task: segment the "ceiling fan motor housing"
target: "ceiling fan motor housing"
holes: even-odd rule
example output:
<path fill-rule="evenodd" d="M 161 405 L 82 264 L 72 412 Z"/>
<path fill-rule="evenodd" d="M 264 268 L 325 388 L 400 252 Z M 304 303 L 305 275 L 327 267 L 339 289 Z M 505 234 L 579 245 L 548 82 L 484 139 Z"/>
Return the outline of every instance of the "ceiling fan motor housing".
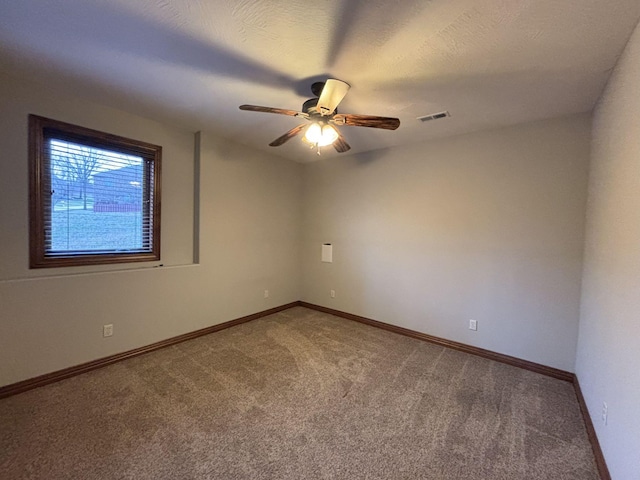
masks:
<path fill-rule="evenodd" d="M 319 100 L 319 98 L 313 98 L 304 102 L 302 106 L 302 111 L 311 115 L 318 114 L 320 113 L 315 109 Z M 336 108 L 333 113 L 338 113 L 338 109 Z"/>

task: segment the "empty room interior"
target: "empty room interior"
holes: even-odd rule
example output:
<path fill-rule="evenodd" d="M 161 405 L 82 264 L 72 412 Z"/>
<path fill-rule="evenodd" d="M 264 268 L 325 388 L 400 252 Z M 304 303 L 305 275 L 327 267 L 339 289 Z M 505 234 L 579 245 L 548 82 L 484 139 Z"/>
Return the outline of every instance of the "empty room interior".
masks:
<path fill-rule="evenodd" d="M 0 478 L 97 479 L 145 478 L 294 479 L 307 478 L 640 480 L 640 29 L 639 0 L 327 1 L 115 0 L 105 2 L 25 0 L 0 5 Z M 133 239 L 113 232 L 126 226 Z"/>

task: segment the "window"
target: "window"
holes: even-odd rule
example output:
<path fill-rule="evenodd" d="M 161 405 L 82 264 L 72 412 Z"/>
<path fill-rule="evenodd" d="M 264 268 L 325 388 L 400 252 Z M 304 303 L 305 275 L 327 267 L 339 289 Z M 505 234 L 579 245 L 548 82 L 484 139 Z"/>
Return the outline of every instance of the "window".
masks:
<path fill-rule="evenodd" d="M 161 147 L 37 116 L 29 115 L 30 202 L 30 267 L 34 268 L 149 261 L 160 260 L 160 183 Z"/>

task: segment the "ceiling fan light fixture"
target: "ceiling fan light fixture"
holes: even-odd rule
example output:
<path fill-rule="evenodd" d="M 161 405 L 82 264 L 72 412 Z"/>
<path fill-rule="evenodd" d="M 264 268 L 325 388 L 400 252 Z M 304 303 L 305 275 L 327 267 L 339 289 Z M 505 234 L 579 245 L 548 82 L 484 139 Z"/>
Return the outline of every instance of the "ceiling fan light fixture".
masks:
<path fill-rule="evenodd" d="M 347 83 L 336 79 L 327 79 L 326 82 L 315 82 L 311 89 L 315 97 L 303 102 L 302 111 L 299 111 L 245 104 L 238 107 L 242 110 L 285 115 L 302 118 L 312 123 L 308 125 L 303 123 L 291 129 L 270 143 L 270 147 L 279 147 L 301 133 L 302 141 L 306 143 L 320 155 L 320 148 L 332 145 L 336 152 L 341 153 L 347 152 L 351 148 L 336 126 L 347 126 L 364 127 L 394 130 L 400 126 L 400 120 L 396 118 L 367 115 L 343 114 L 338 113 L 337 107 L 346 94 L 350 87 Z"/>
<path fill-rule="evenodd" d="M 327 124 L 323 125 L 313 122 L 307 129 L 305 135 L 305 139 L 310 143 L 319 147 L 322 147 L 330 145 L 338 139 L 338 133 L 332 126 Z"/>

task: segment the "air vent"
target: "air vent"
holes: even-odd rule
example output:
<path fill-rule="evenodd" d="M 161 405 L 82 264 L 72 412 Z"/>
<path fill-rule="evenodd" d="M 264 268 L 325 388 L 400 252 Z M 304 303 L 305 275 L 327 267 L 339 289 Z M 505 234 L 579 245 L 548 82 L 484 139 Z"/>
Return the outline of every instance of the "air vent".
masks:
<path fill-rule="evenodd" d="M 441 112 L 433 114 L 418 117 L 416 118 L 422 122 L 425 122 L 445 118 L 450 116 L 449 112 L 447 111 L 443 111 L 445 112 Z"/>

